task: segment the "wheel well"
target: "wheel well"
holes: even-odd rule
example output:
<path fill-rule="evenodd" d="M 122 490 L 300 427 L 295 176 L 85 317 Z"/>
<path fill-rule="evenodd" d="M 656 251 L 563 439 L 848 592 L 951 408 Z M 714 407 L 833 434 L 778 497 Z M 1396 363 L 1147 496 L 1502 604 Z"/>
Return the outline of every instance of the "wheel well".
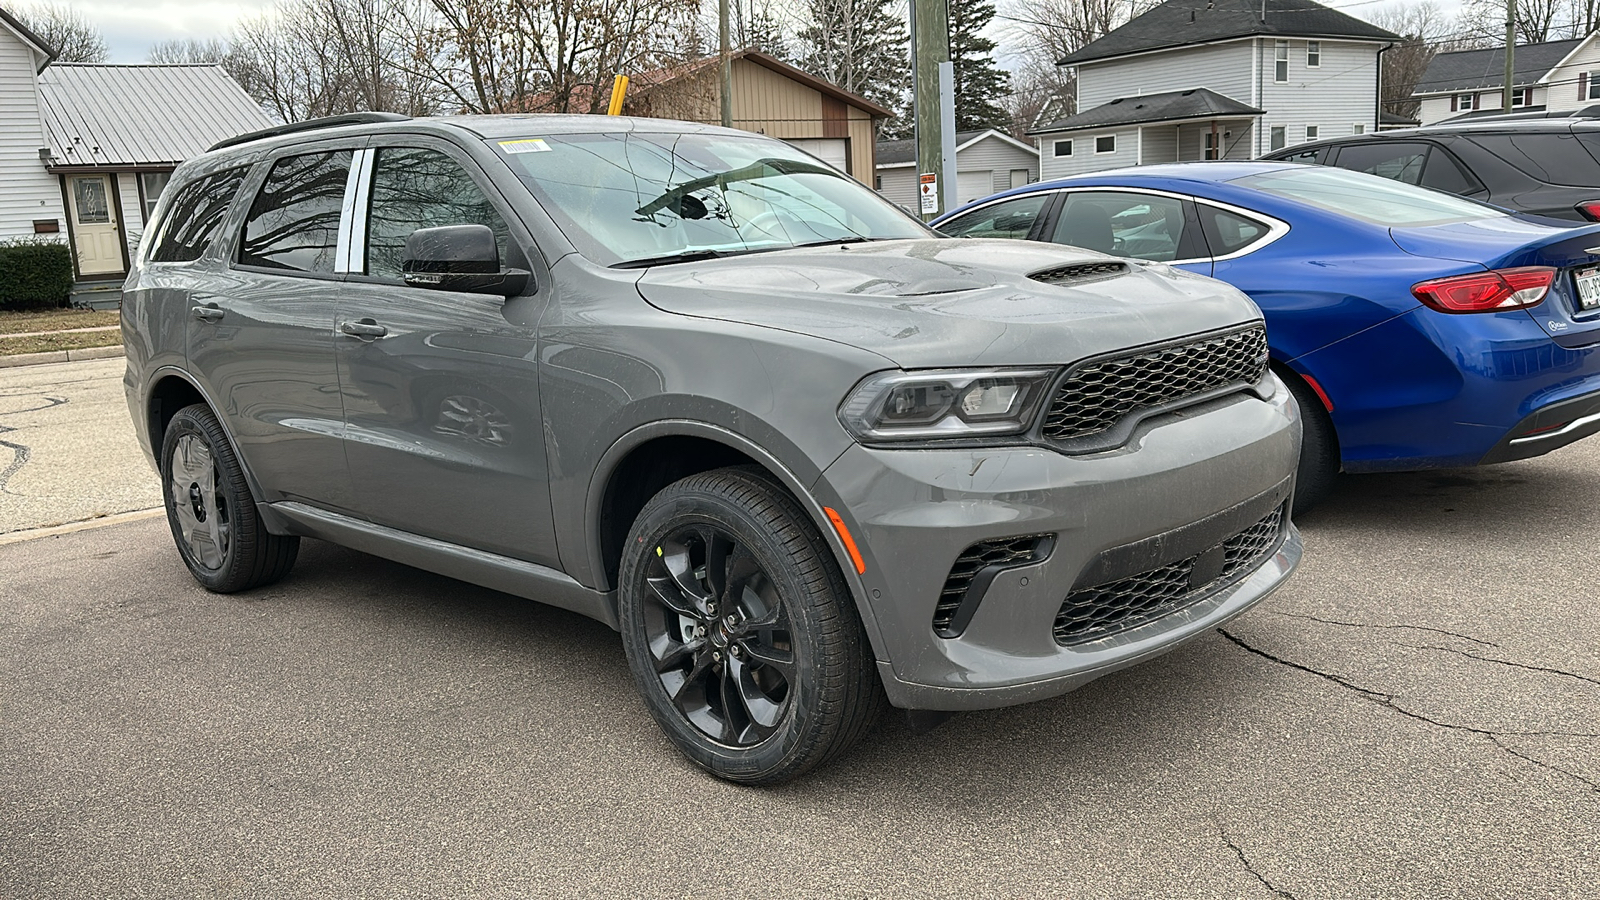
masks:
<path fill-rule="evenodd" d="M 178 376 L 167 376 L 157 383 L 150 393 L 148 405 L 149 434 L 153 452 L 159 456 L 164 438 L 165 429 L 176 412 L 192 404 L 205 402 L 204 398 L 192 384 Z"/>
<path fill-rule="evenodd" d="M 731 447 L 706 438 L 682 436 L 667 436 L 653 439 L 631 450 L 609 475 L 603 497 L 599 524 L 603 571 L 611 585 L 617 584 L 622 550 L 632 523 L 649 500 L 663 488 L 685 477 L 705 471 L 732 466 L 759 465 L 753 458 Z"/>

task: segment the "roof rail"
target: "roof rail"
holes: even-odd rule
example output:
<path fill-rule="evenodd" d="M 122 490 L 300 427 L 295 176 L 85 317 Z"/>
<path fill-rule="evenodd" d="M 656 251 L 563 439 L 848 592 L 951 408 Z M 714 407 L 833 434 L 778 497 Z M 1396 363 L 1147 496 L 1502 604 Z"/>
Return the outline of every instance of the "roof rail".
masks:
<path fill-rule="evenodd" d="M 404 121 L 412 118 L 402 114 L 386 112 L 357 112 L 347 114 L 301 121 L 245 133 L 218 142 L 209 147 L 207 152 L 238 145 L 261 139 L 338 126 Z"/>

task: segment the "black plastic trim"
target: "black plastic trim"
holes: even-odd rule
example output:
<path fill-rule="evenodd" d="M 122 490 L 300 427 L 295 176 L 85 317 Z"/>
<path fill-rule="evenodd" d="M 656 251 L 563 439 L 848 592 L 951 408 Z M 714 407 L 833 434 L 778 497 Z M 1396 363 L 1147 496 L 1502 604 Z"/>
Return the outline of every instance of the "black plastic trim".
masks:
<path fill-rule="evenodd" d="M 1554 434 L 1541 438 L 1528 432 L 1572 422 L 1590 416 L 1600 414 L 1600 391 L 1544 407 L 1529 415 L 1512 427 L 1477 464 L 1482 465 L 1536 457 L 1600 432 L 1600 418 L 1565 433 Z M 1535 438 L 1524 443 L 1511 443 L 1522 436 Z"/>

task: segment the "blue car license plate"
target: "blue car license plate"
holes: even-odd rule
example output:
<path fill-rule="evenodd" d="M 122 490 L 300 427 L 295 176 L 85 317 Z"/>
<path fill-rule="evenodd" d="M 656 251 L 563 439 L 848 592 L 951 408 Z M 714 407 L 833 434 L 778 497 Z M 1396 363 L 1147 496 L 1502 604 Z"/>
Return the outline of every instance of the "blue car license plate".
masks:
<path fill-rule="evenodd" d="M 1575 280 L 1580 302 L 1580 308 L 1586 310 L 1600 307 L 1600 267 L 1591 267 L 1578 270 L 1575 274 Z"/>

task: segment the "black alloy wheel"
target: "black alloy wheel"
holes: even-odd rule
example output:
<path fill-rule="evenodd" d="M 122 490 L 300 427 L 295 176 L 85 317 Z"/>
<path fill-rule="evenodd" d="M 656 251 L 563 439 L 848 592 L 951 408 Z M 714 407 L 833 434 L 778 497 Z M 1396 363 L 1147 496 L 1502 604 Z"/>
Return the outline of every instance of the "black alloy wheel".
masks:
<path fill-rule="evenodd" d="M 277 581 L 292 567 L 298 552 L 299 537 L 274 535 L 266 530 L 230 443 L 212 411 L 202 403 L 181 409 L 166 426 L 160 459 L 160 471 L 168 522 L 180 555 L 195 579 L 206 589 L 223 594 L 240 591 Z"/>
<path fill-rule="evenodd" d="M 870 648 L 837 564 L 820 534 L 785 490 L 752 469 L 723 469 L 688 477 L 662 490 L 646 505 L 631 529 L 623 562 L 619 603 L 624 644 L 637 685 L 658 724 L 689 759 L 718 777 L 747 784 L 774 784 L 791 779 L 831 759 L 858 740 L 875 720 L 884 700 Z"/>

